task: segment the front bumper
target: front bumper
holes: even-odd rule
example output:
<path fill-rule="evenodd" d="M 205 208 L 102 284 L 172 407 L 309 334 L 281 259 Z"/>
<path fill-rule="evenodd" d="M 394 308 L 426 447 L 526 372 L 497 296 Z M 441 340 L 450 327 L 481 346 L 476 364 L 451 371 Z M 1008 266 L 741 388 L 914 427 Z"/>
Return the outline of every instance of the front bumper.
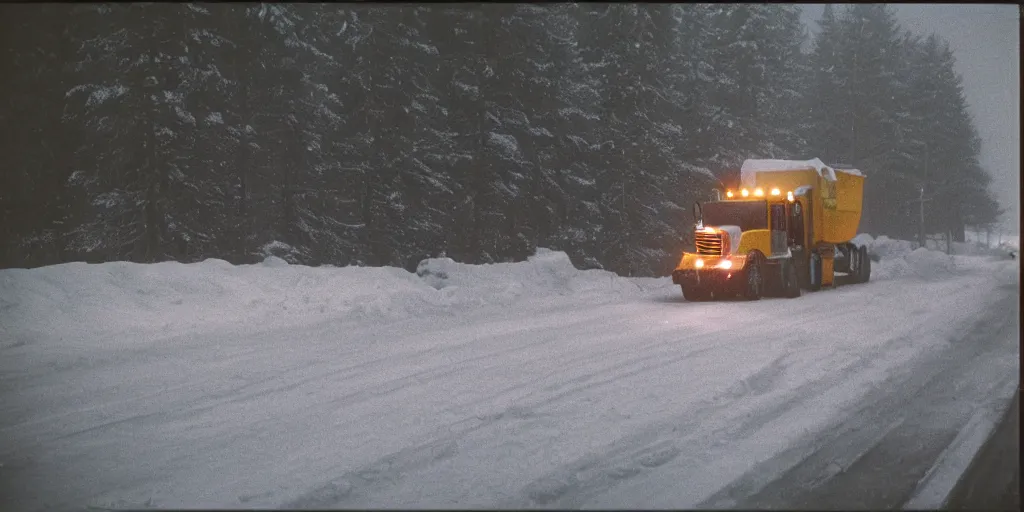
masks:
<path fill-rule="evenodd" d="M 699 289 L 722 290 L 733 289 L 739 286 L 741 272 L 734 269 L 727 270 L 715 268 L 700 269 L 702 270 L 690 269 L 676 269 L 672 274 L 673 283 L 691 289 Z"/>

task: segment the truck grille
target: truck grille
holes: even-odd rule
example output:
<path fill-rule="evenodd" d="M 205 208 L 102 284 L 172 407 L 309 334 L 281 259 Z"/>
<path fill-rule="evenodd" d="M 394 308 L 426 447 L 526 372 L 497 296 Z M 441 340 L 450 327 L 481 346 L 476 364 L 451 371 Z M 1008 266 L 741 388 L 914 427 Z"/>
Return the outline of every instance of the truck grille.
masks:
<path fill-rule="evenodd" d="M 714 234 L 702 232 L 697 232 L 695 235 L 695 240 L 696 252 L 698 255 L 721 256 L 723 248 L 722 238 L 721 234 L 716 233 Z"/>

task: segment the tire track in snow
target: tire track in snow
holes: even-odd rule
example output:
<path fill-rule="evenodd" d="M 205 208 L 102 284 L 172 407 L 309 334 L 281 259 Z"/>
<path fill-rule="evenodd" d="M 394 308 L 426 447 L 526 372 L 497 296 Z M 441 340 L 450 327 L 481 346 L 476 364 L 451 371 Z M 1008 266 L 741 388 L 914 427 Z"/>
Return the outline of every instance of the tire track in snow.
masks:
<path fill-rule="evenodd" d="M 315 487 L 283 505 L 284 508 L 336 507 L 346 500 L 369 495 L 394 482 L 400 474 L 423 468 L 444 458 L 433 457 L 435 445 L 457 446 L 458 440 L 472 433 L 489 427 L 505 419 L 523 419 L 535 416 L 538 407 L 558 400 L 575 392 L 571 390 L 532 403 L 509 407 L 503 412 L 482 416 L 472 416 L 448 425 L 447 430 L 452 434 L 419 446 L 410 447 L 377 460 L 360 469 L 347 472 L 340 477 Z M 662 359 L 663 363 L 654 367 L 643 367 L 619 374 L 608 381 L 669 365 L 690 357 L 694 354 L 709 351 L 711 346 L 688 352 L 665 361 L 663 352 L 628 360 L 609 368 L 603 368 L 593 375 L 607 374 L 610 370 L 631 368 L 650 360 Z M 376 471 L 377 478 L 353 478 L 353 475 L 362 475 L 369 468 L 379 468 L 383 466 L 388 469 Z M 534 380 L 523 380 L 514 389 L 528 387 Z M 612 352 L 629 352 L 637 350 L 635 346 L 616 350 Z M 672 345 L 675 340 L 657 342 L 653 345 Z M 580 359 L 592 359 L 600 357 L 591 354 Z M 446 450 L 445 454 L 450 454 L 452 450 Z M 581 387 L 589 389 L 592 385 Z M 543 356 L 535 361 L 544 360 Z"/>
<path fill-rule="evenodd" d="M 582 386 L 535 401 L 517 406 L 519 410 L 526 415 L 546 405 L 601 384 L 614 382 L 626 377 L 640 374 L 674 364 L 697 354 L 723 347 L 716 344 L 710 344 L 666 360 L 665 356 L 673 350 L 646 355 L 638 358 L 633 358 L 610 367 L 602 368 L 585 379 L 588 380 L 594 376 L 612 373 L 613 377 Z M 617 468 L 611 473 L 619 478 L 624 478 L 637 473 L 644 468 L 648 469 L 658 467 L 670 461 L 680 453 L 678 449 L 670 444 L 658 443 L 653 446 L 643 446 L 636 455 L 640 469 L 625 467 Z M 752 386 L 748 384 L 747 389 L 758 393 L 757 385 L 769 383 L 774 376 L 783 370 L 780 358 L 751 375 Z M 481 429 L 491 426 L 506 416 L 500 413 L 486 417 L 464 420 L 458 423 L 475 423 L 471 428 L 463 429 L 448 439 L 453 441 Z M 394 482 L 394 479 L 386 479 L 367 489 L 359 489 L 358 484 L 349 483 L 344 496 L 334 495 L 338 500 L 334 505 L 353 499 L 357 494 L 363 496 L 371 495 L 386 485 Z M 560 492 L 549 483 L 537 483 L 528 492 L 543 501 Z M 655 347 L 679 344 L 679 339 L 670 339 L 648 344 Z M 711 405 L 712 410 L 730 407 L 727 402 Z M 652 360 L 662 360 L 662 364 L 647 367 L 643 363 Z M 309 503 L 298 497 L 291 505 L 298 505 Z M 312 495 L 322 496 L 323 492 L 316 489 L 310 491 Z M 408 468 L 394 468 L 397 474 L 406 472 Z M 362 491 L 353 495 L 353 488 Z M 635 346 L 622 351 L 637 350 Z M 326 489 L 337 483 L 328 483 Z M 628 370 L 623 372 L 614 370 Z"/>
<path fill-rule="evenodd" d="M 646 355 L 628 359 L 583 375 L 578 375 L 560 384 L 560 388 L 572 383 L 583 384 L 536 400 L 520 400 L 516 407 L 527 414 L 532 414 L 545 406 L 594 388 L 619 381 L 625 378 L 659 370 L 695 356 L 717 349 L 725 349 L 732 345 L 723 345 L 713 334 L 730 330 L 727 325 L 713 332 L 701 331 L 682 339 L 675 337 L 663 339 L 638 347 L 634 345 L 610 351 L 614 353 L 625 353 L 638 351 Z M 641 469 L 619 468 L 611 473 L 626 477 L 638 473 L 643 467 L 648 469 L 664 465 L 679 453 L 677 448 L 667 446 L 641 446 L 638 450 Z M 767 387 L 786 370 L 781 356 L 754 372 L 743 381 L 744 392 L 756 394 L 768 391 Z M 454 441 L 461 437 L 494 424 L 506 416 L 500 413 L 478 417 L 471 417 L 457 422 L 448 427 L 459 431 L 447 440 Z M 708 341 L 705 345 L 679 355 L 674 347 L 693 338 Z M 538 491 L 537 486 L 543 489 L 551 485 L 535 484 L 533 489 L 526 492 L 539 496 L 543 502 L 559 492 L 554 490 Z M 359 488 L 360 484 L 347 480 L 350 486 L 343 496 L 339 495 L 337 499 L 347 501 L 353 499 L 353 488 Z M 731 403 L 719 402 L 711 405 L 709 410 L 720 410 L 730 407 Z M 511 388 L 519 389 L 536 383 L 536 380 L 526 380 Z M 645 444 L 653 441 L 657 445 L 659 435 L 642 436 Z M 386 479 L 372 486 L 375 491 L 394 480 Z M 611 375 L 607 378 L 594 382 L 587 382 L 599 375 Z M 600 355 L 587 355 L 577 359 L 601 359 Z M 792 333 L 793 329 L 782 326 L 775 331 Z M 372 495 L 371 489 L 363 489 L 358 494 L 363 496 Z M 454 428 L 465 423 L 474 424 L 470 429 Z M 323 495 L 317 487 L 309 492 L 317 496 Z M 651 353 L 651 348 L 667 348 L 669 349 Z M 302 498 L 297 498 L 292 505 L 305 503 Z M 394 468 L 399 473 L 406 473 L 405 468 Z M 662 361 L 656 365 L 646 365 L 651 361 Z M 736 340 L 735 344 L 748 343 L 743 340 Z M 703 414 L 690 412 L 687 416 Z M 731 392 L 729 398 L 735 398 L 735 394 Z M 552 391 L 552 385 L 544 389 Z M 443 438 L 432 442 L 443 442 Z M 559 366 L 566 367 L 560 361 Z M 671 354 L 677 355 L 666 359 Z M 845 313 L 851 316 L 856 313 Z"/>
<path fill-rule="evenodd" d="M 571 379 L 570 382 L 584 383 L 596 376 L 610 374 L 610 378 L 580 386 L 548 396 L 543 399 L 509 407 L 506 412 L 466 418 L 448 426 L 448 431 L 455 429 L 459 431 L 446 439 L 434 440 L 420 448 L 409 448 L 415 452 L 441 442 L 453 442 L 466 435 L 493 425 L 500 420 L 509 418 L 522 419 L 537 416 L 536 410 L 582 391 L 598 386 L 672 365 L 699 354 L 722 347 L 712 344 L 680 354 L 673 349 L 651 354 L 648 350 L 643 350 L 647 355 L 629 359 L 591 373 Z M 341 486 L 348 490 L 341 494 L 323 491 L 323 489 L 337 489 L 337 481 L 332 481 L 310 491 L 309 496 L 297 498 L 287 506 L 301 508 L 309 503 L 326 503 L 324 496 L 335 496 L 339 501 L 347 496 L 360 484 L 352 484 L 350 479 L 344 480 L 351 483 Z M 671 459 L 675 455 L 665 456 L 673 450 L 666 452 L 654 451 L 645 455 L 643 463 L 646 467 L 657 467 Z M 679 343 L 680 339 L 669 339 L 647 344 L 639 348 L 674 346 Z M 392 454 L 369 465 L 375 468 L 384 462 L 402 458 Z M 638 347 L 636 345 L 608 351 L 614 353 L 638 351 Z M 517 389 L 525 387 L 536 381 L 526 380 L 511 389 Z M 397 473 L 407 471 L 413 468 L 388 466 Z M 578 359 L 601 359 L 600 355 L 591 354 Z M 472 427 L 459 429 L 455 427 L 465 423 L 475 423 Z M 409 464 L 418 467 L 423 465 L 417 458 Z M 656 365 L 645 365 L 652 360 L 662 361 Z M 706 331 L 692 336 L 704 338 Z M 665 357 L 674 353 L 676 357 Z M 392 482 L 391 478 L 383 482 Z"/>
<path fill-rule="evenodd" d="M 856 508 L 898 508 L 908 499 L 917 481 L 929 467 L 927 461 L 935 459 L 970 418 L 970 408 L 961 403 L 950 412 L 934 404 L 955 404 L 965 390 L 973 388 L 972 396 L 988 396 L 1003 379 L 982 383 L 972 382 L 977 374 L 991 371 L 1005 355 L 995 344 L 1011 336 L 1016 297 L 1005 293 L 957 342 L 944 350 L 909 363 L 900 374 L 890 379 L 865 399 L 852 415 L 829 428 L 826 433 L 762 463 L 738 480 L 699 504 L 696 508 L 766 508 L 821 507 L 823 503 Z M 856 484 L 865 479 L 878 479 L 870 468 L 884 461 L 891 473 L 890 487 Z M 914 454 L 894 460 L 891 454 Z M 862 489 L 876 489 L 866 495 Z"/>
<path fill-rule="evenodd" d="M 401 476 L 403 472 L 424 468 L 434 463 L 454 456 L 458 451 L 458 444 L 450 438 L 405 449 L 388 455 L 358 469 L 346 472 L 337 478 L 319 485 L 280 505 L 281 509 L 337 508 L 338 503 L 372 489 L 386 486 Z"/>
<path fill-rule="evenodd" d="M 313 496 L 321 496 L 311 503 L 341 502 L 351 503 L 370 498 L 387 487 L 395 484 L 402 476 L 414 471 L 423 469 L 434 462 L 421 462 L 418 458 L 410 459 L 396 458 L 392 455 L 382 459 L 392 461 L 386 478 L 377 479 L 370 482 L 359 480 L 342 485 L 333 480 L 308 492 Z M 634 458 L 638 461 L 636 464 L 613 468 L 611 473 L 613 480 L 627 478 L 667 463 L 685 451 L 675 444 L 667 445 L 656 436 L 651 437 L 652 442 L 640 448 Z M 531 414 L 531 406 L 536 407 L 535 404 L 523 404 L 520 408 L 522 414 L 518 414 L 510 408 L 507 415 L 501 413 L 462 420 L 452 426 L 453 436 L 423 445 L 432 446 L 438 442 L 450 441 L 454 442 L 474 432 L 491 426 L 503 419 Z M 739 391 L 756 394 L 767 391 L 764 386 L 769 386 L 784 370 L 782 360 L 776 359 L 744 379 L 745 383 Z M 545 502 L 562 493 L 559 489 L 562 485 L 547 485 L 542 483 L 535 485 L 527 491 Z M 751 418 L 753 427 L 747 426 L 746 430 L 756 427 L 759 423 L 771 419 L 761 415 Z M 637 362 L 635 359 L 616 366 L 618 370 L 628 368 L 632 362 L 634 367 Z M 723 409 L 729 407 L 732 403 L 711 404 L 713 409 Z M 569 486 L 586 487 L 574 483 L 572 478 L 561 479 Z M 726 394 L 723 398 L 736 400 L 735 390 Z M 576 501 L 583 502 L 590 493 L 580 493 Z M 875 359 L 864 356 L 860 361 L 865 364 L 869 364 Z M 402 453 L 416 453 L 417 447 L 406 448 Z M 735 430 L 728 431 L 721 429 L 716 433 L 741 434 Z M 302 501 L 302 497 L 293 500 L 292 504 L 310 503 Z M 609 368 L 601 368 L 596 374 L 608 373 Z M 618 377 L 608 381 L 620 380 L 625 375 L 620 372 Z M 591 386 L 580 386 L 574 392 L 587 389 Z M 411 460 L 405 466 L 396 460 Z M 349 489 L 342 494 L 335 491 L 340 488 Z M 665 344 L 677 343 L 679 340 L 666 340 Z M 555 398 L 555 400 L 573 395 L 569 393 Z M 890 340 L 890 346 L 901 340 Z M 885 350 L 885 346 L 875 349 L 880 352 Z M 419 453 L 430 453 L 430 450 L 420 450 Z M 641 374 L 635 370 L 626 374 Z M 595 487 L 599 491 L 601 486 L 599 481 Z M 428 459 L 435 462 L 439 460 L 424 456 Z M 661 342 L 649 344 L 657 347 Z M 857 368 L 847 368 L 850 373 Z M 721 346 L 712 346 L 708 349 L 719 348 Z M 369 468 L 379 464 L 371 463 Z M 558 503 L 566 503 L 565 498 Z M 323 496 L 336 496 L 329 499 Z M 695 448 L 692 446 L 683 446 L 687 448 Z M 809 386 L 814 383 L 808 383 L 804 386 Z M 788 406 L 795 407 L 795 403 Z"/>
<path fill-rule="evenodd" d="M 728 337 L 718 337 L 729 332 L 735 327 L 727 324 L 718 324 L 716 329 L 696 331 L 689 335 L 668 337 L 639 345 L 627 345 L 608 351 L 593 353 L 566 361 L 559 361 L 556 370 L 547 374 L 540 382 L 551 377 L 568 375 L 564 370 L 577 363 L 604 359 L 609 356 L 637 352 L 648 353 L 654 349 L 684 345 L 690 347 L 689 343 L 695 341 L 702 342 L 702 347 L 691 350 L 685 354 L 692 357 L 716 350 L 729 350 L 738 346 L 751 344 L 750 340 L 734 339 L 730 343 Z M 666 355 L 675 353 L 675 348 L 627 360 L 580 375 L 572 375 L 565 379 L 528 394 L 523 399 L 545 392 L 557 392 L 571 384 L 582 384 L 604 374 L 612 373 L 615 377 L 595 383 L 578 386 L 535 402 L 532 407 L 546 405 L 601 385 L 613 383 L 621 378 L 637 375 L 637 372 L 613 373 L 617 370 L 634 366 L 639 363 L 661 358 Z M 766 389 L 786 369 L 782 364 L 763 368 L 761 374 L 755 373 L 740 383 L 747 389 Z M 779 326 L 765 334 L 765 339 L 788 334 L 791 339 L 793 333 L 807 334 L 804 329 L 790 326 Z M 523 388 L 525 384 L 518 384 L 504 390 L 499 395 L 492 395 L 469 404 L 474 405 L 483 401 L 495 399 L 508 393 Z M 855 316 L 858 312 L 845 311 L 837 315 L 837 320 Z M 535 385 L 539 380 L 531 379 L 528 384 Z M 779 364 L 784 357 L 780 357 L 775 361 Z"/>
<path fill-rule="evenodd" d="M 214 393 L 199 391 L 182 396 L 181 391 L 199 387 L 191 377 L 205 373 L 200 369 L 194 369 L 185 384 L 164 388 L 160 391 L 132 398 L 128 404 L 121 400 L 67 413 L 47 416 L 3 427 L 0 432 L 12 435 L 12 431 L 29 429 L 35 431 L 33 444 L 30 448 L 134 421 L 145 420 L 167 421 L 192 416 L 231 405 L 294 390 L 311 383 L 344 374 L 344 378 L 333 382 L 339 385 L 379 372 L 378 367 L 390 367 L 398 361 L 392 356 L 379 357 L 368 362 L 347 365 L 340 368 L 332 368 L 286 384 L 270 387 L 238 396 L 239 391 L 265 386 L 270 382 L 309 367 L 308 354 L 302 361 L 286 368 L 274 371 L 270 377 L 264 377 Z M 374 382 L 369 387 L 337 397 L 329 402 L 349 405 L 400 391 L 414 385 L 425 384 L 458 373 L 461 364 L 497 357 L 552 342 L 551 338 L 536 343 L 507 347 L 500 350 L 458 361 L 447 361 L 438 366 L 383 382 Z M 59 425 L 69 416 L 78 416 L 84 413 L 102 410 L 112 404 L 135 412 L 104 420 L 69 432 L 55 433 L 41 439 L 36 428 L 42 425 Z M 496 339 L 484 340 L 498 345 L 505 338 L 518 336 L 527 331 L 543 329 L 543 326 L 531 325 L 525 328 L 520 324 Z M 411 360 L 437 351 L 436 347 L 403 355 L 399 360 Z M 156 399 L 163 396 L 174 397 L 173 403 L 156 405 Z M 479 343 L 481 338 L 475 337 L 470 341 L 455 346 L 464 347 Z M 207 377 L 204 383 L 215 383 L 223 377 Z M 139 405 L 153 412 L 140 412 L 133 404 Z M 587 323 L 585 318 L 570 325 Z M 388 389 L 384 392 L 376 391 L 380 386 Z M 321 407 L 323 403 L 315 403 L 310 406 Z M 27 448 L 22 444 L 17 451 Z"/>
<path fill-rule="evenodd" d="M 656 424 L 644 430 L 642 434 L 629 436 L 611 444 L 605 451 L 590 455 L 555 470 L 524 487 L 522 498 L 513 500 L 504 505 L 511 508 L 543 506 L 558 508 L 575 508 L 586 505 L 591 498 L 603 493 L 619 482 L 639 475 L 651 469 L 638 461 L 650 450 L 679 454 L 699 453 L 707 438 L 718 439 L 743 438 L 816 398 L 845 385 L 846 379 L 867 369 L 889 353 L 900 351 L 913 341 L 914 334 L 892 338 L 867 352 L 861 352 L 856 360 L 838 371 L 801 384 L 781 397 L 774 397 L 741 417 L 723 421 L 717 429 L 703 432 L 699 431 L 702 421 L 687 418 L 705 418 L 730 408 L 735 401 L 750 394 L 756 395 L 768 392 L 763 386 L 768 386 L 786 370 L 782 359 L 776 359 L 744 379 L 738 391 L 728 392 L 712 400 L 712 405 L 689 411 L 685 415 L 674 418 L 673 426 Z M 860 315 L 864 312 L 854 311 L 841 316 Z"/>
<path fill-rule="evenodd" d="M 701 428 L 707 426 L 707 418 L 714 417 L 734 407 L 734 400 L 741 398 L 730 393 L 694 410 L 690 410 L 665 422 L 656 422 L 635 435 L 631 435 L 610 444 L 602 451 L 585 456 L 552 471 L 523 488 L 521 497 L 501 506 L 501 508 L 531 508 L 538 505 L 559 508 L 577 508 L 585 506 L 590 499 L 607 491 L 621 481 L 632 478 L 666 463 L 680 454 L 701 453 L 707 438 L 726 439 L 745 435 L 801 405 L 787 396 L 774 398 L 752 412 L 718 423 L 719 427 L 709 430 Z M 840 371 L 842 375 L 850 375 L 869 363 L 866 358 Z M 652 452 L 672 455 L 657 459 L 660 464 L 644 464 L 644 457 Z M 819 380 L 800 385 L 793 394 L 818 388 Z"/>
<path fill-rule="evenodd" d="M 565 360 L 552 360 L 548 357 L 542 357 L 533 362 L 546 362 L 555 369 L 547 373 L 542 377 L 523 380 L 501 390 L 497 393 L 486 396 L 456 407 L 460 409 L 494 401 L 515 391 L 533 387 L 554 377 L 563 377 L 559 381 L 522 396 L 519 400 L 526 400 L 533 396 L 540 394 L 556 393 L 530 405 L 533 407 L 541 406 L 590 388 L 590 385 L 577 386 L 567 391 L 562 391 L 567 385 L 584 383 L 596 377 L 641 363 L 662 357 L 667 353 L 675 353 L 674 349 L 636 358 L 630 359 L 583 374 L 577 374 L 565 380 L 566 368 L 572 368 L 582 363 L 597 361 L 627 353 L 644 352 L 654 348 L 661 348 L 689 340 L 676 338 L 640 345 L 616 346 L 611 349 L 599 351 L 589 350 L 583 356 Z M 712 346 L 691 350 L 685 353 L 682 359 L 705 353 L 716 348 Z M 618 374 L 626 377 L 632 374 Z"/>

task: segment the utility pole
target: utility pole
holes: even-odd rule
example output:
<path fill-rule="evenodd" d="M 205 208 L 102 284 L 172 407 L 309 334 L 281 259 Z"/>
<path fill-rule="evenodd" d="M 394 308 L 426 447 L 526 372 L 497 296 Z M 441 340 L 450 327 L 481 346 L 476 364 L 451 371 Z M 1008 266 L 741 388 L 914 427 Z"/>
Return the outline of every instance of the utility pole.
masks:
<path fill-rule="evenodd" d="M 919 242 L 921 246 L 927 248 L 924 221 L 924 203 L 926 200 L 924 196 L 925 192 L 924 185 L 924 181 L 922 181 L 919 191 L 919 197 L 918 201 L 919 207 Z M 930 167 L 930 145 L 926 141 L 924 145 L 925 153 L 925 160 L 924 173 L 926 180 L 929 173 Z"/>
<path fill-rule="evenodd" d="M 925 198 L 925 192 L 924 185 L 921 183 L 919 190 L 919 199 L 911 202 L 917 202 L 919 205 L 919 215 L 918 238 L 921 247 L 927 247 L 926 240 L 924 220 L 924 203 L 931 200 L 931 198 Z"/>
<path fill-rule="evenodd" d="M 925 239 L 926 234 L 924 227 L 924 188 L 923 184 L 920 188 L 919 201 L 918 199 L 919 207 L 919 242 L 922 246 L 926 246 Z"/>

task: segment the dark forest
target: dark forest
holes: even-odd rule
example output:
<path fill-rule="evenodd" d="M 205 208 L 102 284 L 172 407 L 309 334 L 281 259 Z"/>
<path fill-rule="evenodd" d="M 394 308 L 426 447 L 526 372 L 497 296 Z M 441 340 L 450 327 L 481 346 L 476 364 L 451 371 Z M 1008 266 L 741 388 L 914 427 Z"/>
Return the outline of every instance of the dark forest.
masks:
<path fill-rule="evenodd" d="M 628 276 L 665 276 L 691 240 L 690 205 L 737 181 L 739 165 L 747 158 L 810 159 L 856 166 L 867 175 L 862 233 L 915 238 L 921 189 L 929 197 L 925 230 L 952 233 L 962 242 L 964 227 L 990 224 L 1000 213 L 978 158 L 981 147 L 948 46 L 940 37 L 904 31 L 884 4 L 827 7 L 813 42 L 799 19 L 800 6 L 780 4 L 640 4 L 588 3 L 401 4 L 85 3 L 81 4 L 6 4 L 0 7 L 4 76 L 0 109 L 5 160 L 0 177 L 0 267 L 34 267 L 72 261 L 192 262 L 212 258 L 251 264 L 271 253 L 306 265 L 414 266 L 424 258 L 444 255 L 469 264 L 522 260 L 540 246 L 567 252 L 580 268 L 604 268 Z"/>

